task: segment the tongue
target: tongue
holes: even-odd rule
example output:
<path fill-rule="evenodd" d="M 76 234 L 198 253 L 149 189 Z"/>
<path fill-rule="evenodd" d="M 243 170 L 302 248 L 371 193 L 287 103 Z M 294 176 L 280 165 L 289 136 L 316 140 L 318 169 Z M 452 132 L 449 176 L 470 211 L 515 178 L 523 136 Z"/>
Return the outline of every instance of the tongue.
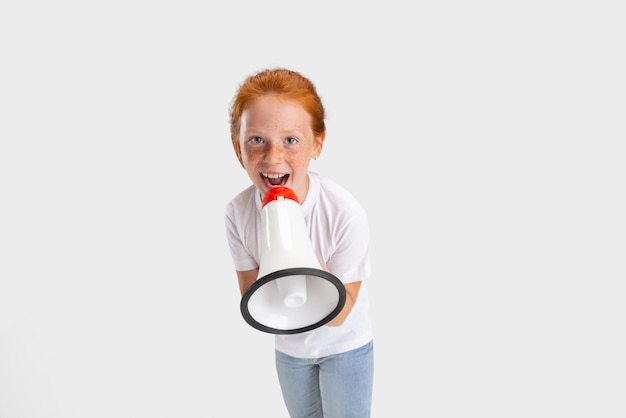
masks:
<path fill-rule="evenodd" d="M 282 182 L 283 181 L 283 177 L 278 177 L 280 178 L 270 178 L 268 179 L 271 185 L 276 186 L 280 185 Z"/>

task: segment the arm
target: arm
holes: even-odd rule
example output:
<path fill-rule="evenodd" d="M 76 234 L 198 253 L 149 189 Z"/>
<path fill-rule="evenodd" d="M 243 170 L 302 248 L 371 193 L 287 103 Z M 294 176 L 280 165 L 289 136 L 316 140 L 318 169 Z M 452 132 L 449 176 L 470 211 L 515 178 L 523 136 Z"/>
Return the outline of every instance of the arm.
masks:
<path fill-rule="evenodd" d="M 341 326 L 349 314 L 357 298 L 361 284 L 361 281 L 356 281 L 344 285 L 346 292 L 346 301 L 344 306 L 340 313 L 332 320 L 325 325 L 329 326 Z"/>
<path fill-rule="evenodd" d="M 244 271 L 236 271 L 237 276 L 240 290 L 242 296 L 251 284 L 252 284 L 256 281 L 259 269 L 257 267 L 256 269 Z"/>
<path fill-rule="evenodd" d="M 328 326 L 338 326 L 342 325 L 352 309 L 358 296 L 361 284 L 361 281 L 354 281 L 354 282 L 343 284 L 346 292 L 346 300 L 344 306 L 338 315 L 326 324 Z M 321 266 L 325 271 L 329 271 L 327 266 L 320 261 Z"/>

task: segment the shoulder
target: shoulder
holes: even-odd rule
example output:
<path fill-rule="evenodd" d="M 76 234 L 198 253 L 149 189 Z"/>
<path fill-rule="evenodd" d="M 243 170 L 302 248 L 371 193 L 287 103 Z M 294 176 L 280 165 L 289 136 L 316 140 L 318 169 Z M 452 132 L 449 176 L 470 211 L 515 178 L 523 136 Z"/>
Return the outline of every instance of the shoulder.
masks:
<path fill-rule="evenodd" d="M 316 173 L 310 173 L 312 184 L 316 184 L 317 196 L 315 204 L 316 209 L 330 214 L 334 217 L 345 218 L 350 218 L 356 215 L 364 215 L 365 213 L 363 206 L 348 189 L 329 178 L 320 175 Z"/>
<path fill-rule="evenodd" d="M 326 201 L 329 204 L 333 204 L 338 207 L 341 207 L 347 210 L 355 210 L 360 211 L 364 209 L 361 204 L 349 190 L 332 179 L 318 175 L 320 186 L 320 200 Z"/>
<path fill-rule="evenodd" d="M 236 195 L 226 204 L 225 211 L 227 216 L 239 216 L 243 213 L 249 212 L 254 212 L 253 210 L 256 206 L 256 188 L 252 185 L 241 191 Z"/>

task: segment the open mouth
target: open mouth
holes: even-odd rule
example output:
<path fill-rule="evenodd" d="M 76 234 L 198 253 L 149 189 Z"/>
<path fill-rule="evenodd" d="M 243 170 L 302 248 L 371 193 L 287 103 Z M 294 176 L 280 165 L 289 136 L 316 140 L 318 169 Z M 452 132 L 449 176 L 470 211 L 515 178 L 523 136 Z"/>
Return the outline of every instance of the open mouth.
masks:
<path fill-rule="evenodd" d="M 271 174 L 261 173 L 261 175 L 265 182 L 272 186 L 284 186 L 286 182 L 289 177 L 289 174 Z"/>

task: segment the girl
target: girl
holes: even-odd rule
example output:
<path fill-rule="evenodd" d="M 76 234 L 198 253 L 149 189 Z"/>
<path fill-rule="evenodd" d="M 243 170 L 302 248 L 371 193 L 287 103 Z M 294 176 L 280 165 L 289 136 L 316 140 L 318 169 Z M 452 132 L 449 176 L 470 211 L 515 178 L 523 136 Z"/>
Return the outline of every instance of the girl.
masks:
<path fill-rule="evenodd" d="M 247 78 L 238 89 L 230 108 L 231 139 L 238 160 L 253 183 L 234 197 L 226 206 L 225 217 L 228 242 L 242 295 L 256 279 L 259 270 L 262 198 L 269 189 L 279 186 L 292 188 L 301 204 L 314 251 L 327 270 L 341 280 L 346 290 L 346 302 L 340 313 L 328 323 L 316 329 L 297 334 L 275 335 L 275 364 L 285 405 L 292 418 L 370 418 L 373 381 L 373 336 L 370 318 L 366 280 L 370 274 L 370 255 L 368 222 L 365 211 L 350 193 L 333 181 L 309 170 L 310 161 L 320 156 L 326 135 L 324 107 L 313 83 L 298 72 L 280 68 L 264 70 Z"/>

